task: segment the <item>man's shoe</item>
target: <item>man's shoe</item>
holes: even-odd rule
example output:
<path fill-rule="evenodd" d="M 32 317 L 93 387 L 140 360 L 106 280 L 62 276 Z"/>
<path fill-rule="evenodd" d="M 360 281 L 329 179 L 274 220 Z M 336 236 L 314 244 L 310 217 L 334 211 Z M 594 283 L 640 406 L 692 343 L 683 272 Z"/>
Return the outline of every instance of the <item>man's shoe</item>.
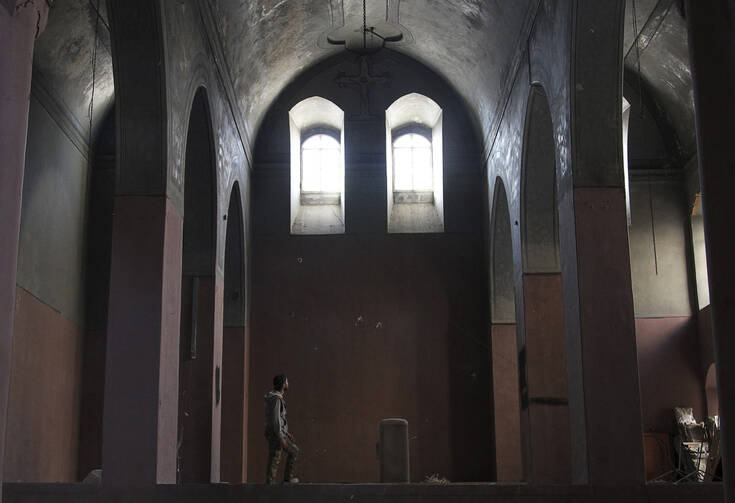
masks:
<path fill-rule="evenodd" d="M 287 480 L 284 480 L 284 484 L 295 484 L 299 483 L 299 479 L 295 477 L 293 477 Z"/>

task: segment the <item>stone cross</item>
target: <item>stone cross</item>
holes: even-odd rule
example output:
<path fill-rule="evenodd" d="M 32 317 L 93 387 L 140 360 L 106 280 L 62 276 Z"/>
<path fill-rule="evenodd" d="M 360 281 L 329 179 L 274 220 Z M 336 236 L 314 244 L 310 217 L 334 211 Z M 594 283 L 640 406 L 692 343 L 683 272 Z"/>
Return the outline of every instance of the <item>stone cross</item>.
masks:
<path fill-rule="evenodd" d="M 351 118 L 356 120 L 371 120 L 376 117 L 370 113 L 369 98 L 369 86 L 372 84 L 383 84 L 388 82 L 388 74 L 376 75 L 370 74 L 367 56 L 360 57 L 360 73 L 357 75 L 348 75 L 344 72 L 340 72 L 336 78 L 335 81 L 339 87 L 360 86 L 361 104 L 360 114 Z"/>

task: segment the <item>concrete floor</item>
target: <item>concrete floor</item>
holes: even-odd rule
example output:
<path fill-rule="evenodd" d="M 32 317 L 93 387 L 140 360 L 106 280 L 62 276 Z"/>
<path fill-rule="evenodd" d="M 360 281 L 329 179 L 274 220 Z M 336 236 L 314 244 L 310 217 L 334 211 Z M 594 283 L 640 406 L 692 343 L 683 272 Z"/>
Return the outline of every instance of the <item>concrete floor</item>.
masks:
<path fill-rule="evenodd" d="M 644 503 L 669 503 L 682 502 L 711 503 L 724 501 L 721 484 L 693 484 L 687 485 L 653 484 L 634 488 L 574 486 L 538 486 L 483 484 L 461 484 L 439 485 L 417 484 L 394 485 L 380 484 L 304 484 L 288 486 L 242 485 L 219 485 L 162 486 L 135 488 L 101 488 L 79 484 L 4 484 L 2 500 L 6 503 L 40 503 L 155 502 L 159 503 L 228 502 L 267 502 L 271 503 L 312 502 L 328 503 L 332 502 L 367 503 L 389 499 L 395 502 L 455 502 L 472 503 L 476 502 L 521 503 L 603 503 L 607 502 Z"/>

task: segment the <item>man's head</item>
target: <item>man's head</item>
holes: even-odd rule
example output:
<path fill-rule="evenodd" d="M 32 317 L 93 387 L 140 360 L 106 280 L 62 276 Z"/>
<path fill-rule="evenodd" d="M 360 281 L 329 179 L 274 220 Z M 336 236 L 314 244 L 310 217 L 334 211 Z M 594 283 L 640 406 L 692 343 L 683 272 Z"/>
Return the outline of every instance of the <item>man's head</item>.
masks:
<path fill-rule="evenodd" d="M 288 380 L 285 374 L 278 374 L 273 379 L 273 385 L 275 391 L 284 392 L 288 390 Z"/>

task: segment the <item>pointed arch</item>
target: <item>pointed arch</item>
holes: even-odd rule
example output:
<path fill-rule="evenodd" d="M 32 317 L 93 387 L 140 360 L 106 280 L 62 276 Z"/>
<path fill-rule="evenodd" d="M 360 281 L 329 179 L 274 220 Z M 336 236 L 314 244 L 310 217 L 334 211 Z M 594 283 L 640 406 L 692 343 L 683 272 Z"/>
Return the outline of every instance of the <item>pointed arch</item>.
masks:
<path fill-rule="evenodd" d="M 249 366 L 249 342 L 247 334 L 247 309 L 244 224 L 241 196 L 238 182 L 235 182 L 230 194 L 226 225 L 223 320 L 222 406 L 221 443 L 221 482 L 240 483 L 245 482 L 247 470 L 247 456 L 246 435 L 248 419 L 247 414 L 247 385 Z"/>
<path fill-rule="evenodd" d="M 521 438 L 520 405 L 515 295 L 511 218 L 505 186 L 501 178 L 497 176 L 493 193 L 490 226 L 490 296 L 492 375 L 496 476 L 497 482 L 520 482 L 523 477 Z"/>
<path fill-rule="evenodd" d="M 556 152 L 551 113 L 547 96 L 543 86 L 533 85 L 529 93 L 524 133 L 523 162 L 521 180 L 521 233 L 523 264 L 523 270 L 527 273 L 543 273 L 560 272 L 560 266 L 557 197 Z"/>
<path fill-rule="evenodd" d="M 195 93 L 191 106 L 186 143 L 184 190 L 184 223 L 182 259 L 181 312 L 180 338 L 177 479 L 178 483 L 202 483 L 210 481 L 214 456 L 212 439 L 213 429 L 213 397 L 215 313 L 216 185 L 216 161 L 210 109 L 206 89 L 201 86 Z"/>
<path fill-rule="evenodd" d="M 535 483 L 568 483 L 571 479 L 571 444 L 570 433 L 562 282 L 559 246 L 558 211 L 556 160 L 556 145 L 550 107 L 546 92 L 540 85 L 533 85 L 528 96 L 521 171 L 521 239 L 523 300 L 522 327 L 519 336 L 519 366 L 521 402 L 522 433 L 525 479 Z"/>

